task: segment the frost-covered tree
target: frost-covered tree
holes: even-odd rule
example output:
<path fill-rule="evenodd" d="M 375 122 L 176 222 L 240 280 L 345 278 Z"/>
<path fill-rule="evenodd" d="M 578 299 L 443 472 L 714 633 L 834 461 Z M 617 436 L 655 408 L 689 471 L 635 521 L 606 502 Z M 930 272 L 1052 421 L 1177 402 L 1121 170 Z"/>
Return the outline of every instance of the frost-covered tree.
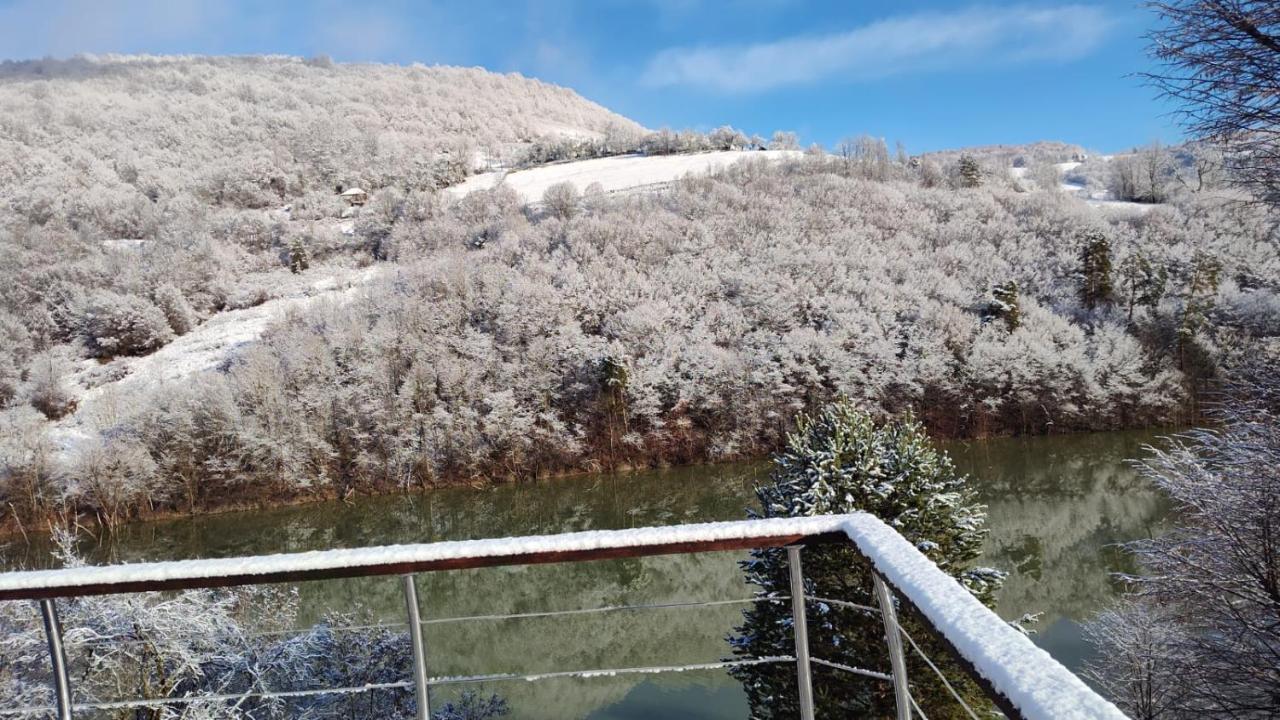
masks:
<path fill-rule="evenodd" d="M 1280 373 L 1280 357 L 1268 353 L 1255 360 L 1227 389 L 1213 411 L 1215 427 L 1174 436 L 1138 465 L 1142 473 L 1171 497 L 1178 507 L 1178 526 L 1161 537 L 1130 545 L 1142 571 L 1130 579 L 1134 594 L 1129 604 L 1095 622 L 1093 634 L 1105 649 L 1093 666 L 1095 676 L 1113 679 L 1103 686 L 1136 718 L 1269 717 L 1280 715 L 1280 623 L 1280 533 Z"/>
<path fill-rule="evenodd" d="M 68 493 L 84 508 L 94 513 L 102 525 L 112 528 L 127 518 L 132 509 L 144 507 L 154 499 L 162 499 L 154 494 L 156 479 L 156 464 L 143 446 L 136 441 L 117 440 L 108 444 L 100 444 L 82 449 L 69 470 Z"/>
<path fill-rule="evenodd" d="M 790 517 L 862 511 L 872 513 L 899 531 L 933 561 L 989 604 L 1003 576 L 994 570 L 972 567 L 985 537 L 983 508 L 975 503 L 968 478 L 957 473 L 947 455 L 935 448 L 918 421 L 911 417 L 882 423 L 844 400 L 802 417 L 778 457 L 770 481 L 757 490 L 760 517 Z M 861 667 L 888 668 L 883 628 L 877 615 L 813 601 L 808 607 L 811 652 L 816 656 Z M 871 571 L 853 548 L 835 545 L 808 548 L 802 553 L 807 594 L 874 606 Z M 892 687 L 837 674 L 816 684 L 815 703 L 820 718 L 892 716 L 894 704 Z M 760 657 L 793 654 L 794 647 L 787 603 L 759 602 L 744 612 L 744 620 L 730 640 L 735 656 Z M 744 685 L 755 718 L 794 718 L 798 713 L 794 668 L 786 664 L 741 667 L 731 671 Z M 789 596 L 789 571 L 783 549 L 755 550 L 743 565 L 748 583 L 757 586 L 759 597 Z M 949 717 L 956 705 L 918 657 L 909 656 L 909 676 L 915 679 L 914 695 L 930 717 Z M 920 623 L 904 613 L 903 624 L 933 659 L 946 655 Z M 982 696 L 957 667 L 944 661 L 941 666 L 963 692 L 980 705 Z"/>
<path fill-rule="evenodd" d="M 1252 192 L 1273 205 L 1280 204 L 1280 9 L 1271 0 L 1169 0 L 1149 3 L 1159 17 L 1159 27 L 1150 34 L 1150 52 L 1164 66 L 1145 75 L 1164 95 L 1176 101 L 1183 123 L 1193 135 L 1226 148 L 1225 158 L 1232 176 Z"/>
<path fill-rule="evenodd" d="M 1084 626 L 1084 637 L 1096 648 L 1098 659 L 1086 666 L 1085 675 L 1134 720 L 1168 720 L 1173 718 L 1197 716 L 1179 713 L 1179 706 L 1186 701 L 1186 686 L 1179 676 L 1179 646 L 1184 640 L 1173 611 L 1147 603 L 1125 600 L 1104 611 Z"/>
<path fill-rule="evenodd" d="M 77 402 L 67 380 L 70 369 L 70 362 L 65 355 L 57 351 L 47 351 L 33 356 L 28 369 L 28 375 L 30 387 L 30 404 L 51 420 L 61 418 L 75 409 Z"/>
<path fill-rule="evenodd" d="M 581 198 L 574 183 L 566 181 L 549 186 L 543 194 L 542 201 L 547 210 L 554 216 L 563 220 L 569 220 L 577 211 Z"/>
<path fill-rule="evenodd" d="M 85 310 L 82 322 L 85 344 L 90 353 L 97 357 L 112 357 L 118 355 L 140 355 L 149 353 L 171 341 L 175 335 L 162 311 L 149 301 L 133 295 L 123 295 L 108 291 L 100 291 L 93 296 Z"/>
<path fill-rule="evenodd" d="M 190 304 L 180 290 L 171 283 L 165 283 L 157 287 L 153 295 L 154 301 L 164 315 L 171 329 L 175 335 L 184 335 L 196 326 L 198 319 Z"/>
<path fill-rule="evenodd" d="M 977 160 L 972 155 L 964 154 L 958 159 L 957 172 L 958 179 L 960 187 L 969 188 L 976 188 L 982 185 L 983 181 L 983 171 Z"/>
<path fill-rule="evenodd" d="M 497 695 L 483 696 L 472 690 L 467 690 L 462 693 L 458 700 L 449 702 L 432 714 L 432 720 L 488 720 L 508 715 L 510 710 L 506 701 Z"/>
<path fill-rule="evenodd" d="M 793 132 L 779 130 L 774 132 L 769 143 L 769 150 L 780 150 L 797 151 L 801 149 L 797 135 Z"/>

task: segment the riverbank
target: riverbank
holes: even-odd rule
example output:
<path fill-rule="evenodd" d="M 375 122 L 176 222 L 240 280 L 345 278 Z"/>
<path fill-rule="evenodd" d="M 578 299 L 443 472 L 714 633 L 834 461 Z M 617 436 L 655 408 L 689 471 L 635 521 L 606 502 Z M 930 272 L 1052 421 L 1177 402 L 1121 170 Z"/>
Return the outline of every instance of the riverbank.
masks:
<path fill-rule="evenodd" d="M 677 463 L 645 462 L 636 457 L 594 459 L 587 468 L 535 469 L 530 475 L 513 473 L 480 477 L 456 477 L 396 486 L 381 486 L 365 482 L 343 488 L 333 484 L 304 487 L 292 484 L 281 484 L 289 491 L 270 493 L 271 487 L 261 488 L 263 494 L 217 498 L 215 502 L 185 508 L 151 502 L 134 507 L 127 517 L 108 522 L 91 508 L 63 507 L 37 518 L 20 519 L 11 504 L 0 520 L 0 542 L 11 542 L 50 527 L 68 527 L 91 533 L 109 533 L 129 524 L 166 521 L 221 514 L 295 507 L 327 502 L 349 502 L 354 499 L 417 495 L 447 488 L 469 487 L 474 489 L 524 483 L 534 483 L 593 475 L 603 472 L 620 473 L 765 462 L 780 448 L 781 444 L 751 455 L 714 460 L 705 454 Z M 935 442 L 950 444 L 963 442 L 1035 437 L 1062 437 L 1091 434 L 1085 431 L 1019 435 L 988 435 L 964 438 L 935 437 Z M 1111 432 L 1147 432 L 1146 428 Z"/>

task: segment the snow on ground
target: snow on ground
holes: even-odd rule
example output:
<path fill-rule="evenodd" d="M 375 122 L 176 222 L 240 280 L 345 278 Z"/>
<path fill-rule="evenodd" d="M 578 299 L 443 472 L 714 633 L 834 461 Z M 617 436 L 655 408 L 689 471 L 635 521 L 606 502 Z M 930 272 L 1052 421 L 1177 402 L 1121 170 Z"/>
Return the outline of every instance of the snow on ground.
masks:
<path fill-rule="evenodd" d="M 462 197 L 477 190 L 490 189 L 502 182 L 516 191 L 528 202 L 539 202 L 548 187 L 561 182 L 572 182 L 580 192 L 593 183 L 598 183 L 605 192 L 616 192 L 666 183 L 689 174 L 699 174 L 722 169 L 746 159 L 759 158 L 778 160 L 799 157 L 802 153 L 795 151 L 719 151 L 698 154 L 650 156 L 635 155 L 601 158 L 554 164 L 510 172 L 491 172 L 473 176 L 461 184 L 450 187 L 444 191 L 455 197 Z"/>
<path fill-rule="evenodd" d="M 1136 214 L 1144 214 L 1151 211 L 1156 205 L 1117 200 L 1108 192 L 1104 191 L 1085 194 L 1087 189 L 1084 184 L 1063 179 L 1059 186 L 1061 191 L 1079 198 L 1090 206 L 1105 212 Z M 1080 166 L 1081 162 L 1073 161 L 1053 164 L 1059 173 L 1060 177 Z M 1027 175 L 1028 167 L 1014 167 L 1008 169 L 1011 177 L 1021 179 Z M 1104 161 L 1109 161 L 1112 156 L 1100 156 Z"/>
<path fill-rule="evenodd" d="M 65 458 L 123 417 L 138 401 L 163 385 L 179 381 L 201 372 L 221 367 L 262 336 L 269 326 L 292 312 L 323 301 L 342 301 L 387 272 L 387 266 L 373 266 L 365 268 L 319 267 L 297 276 L 282 272 L 268 279 L 276 296 L 256 306 L 220 312 L 189 332 L 149 355 L 138 357 L 120 357 L 104 363 L 91 359 L 79 361 L 67 381 L 78 402 L 76 411 L 52 424 L 49 434 L 60 454 Z"/>

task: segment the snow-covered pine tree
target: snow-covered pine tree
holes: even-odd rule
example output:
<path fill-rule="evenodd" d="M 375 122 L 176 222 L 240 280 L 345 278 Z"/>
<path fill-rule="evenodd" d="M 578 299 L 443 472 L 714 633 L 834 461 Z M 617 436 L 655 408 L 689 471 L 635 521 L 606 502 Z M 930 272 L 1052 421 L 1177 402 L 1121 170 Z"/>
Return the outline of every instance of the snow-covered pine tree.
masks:
<path fill-rule="evenodd" d="M 958 175 L 961 187 L 970 188 L 976 188 L 982 185 L 983 181 L 983 174 L 981 168 L 976 159 L 969 155 L 965 154 L 960 157 L 958 163 Z"/>
<path fill-rule="evenodd" d="M 1135 250 L 1128 255 L 1119 265 L 1119 275 L 1121 287 L 1127 307 L 1127 316 L 1129 321 L 1133 320 L 1135 307 L 1144 306 L 1154 309 L 1164 295 L 1168 278 L 1167 270 L 1151 261 L 1145 253 Z"/>
<path fill-rule="evenodd" d="M 289 245 L 287 259 L 289 269 L 292 273 L 297 274 L 307 270 L 310 266 L 310 253 L 306 244 L 302 238 L 294 238 Z"/>
<path fill-rule="evenodd" d="M 1090 310 L 1112 301 L 1113 297 L 1111 246 L 1106 233 L 1095 228 L 1084 232 L 1080 254 L 1080 283 L 1079 294 L 1082 304 Z"/>
<path fill-rule="evenodd" d="M 1004 321 L 1009 332 L 1016 330 L 1021 325 L 1021 311 L 1019 301 L 1019 287 L 1016 280 L 1009 281 L 993 285 L 991 289 L 991 298 L 986 307 L 984 313 L 984 319 L 999 319 Z"/>
<path fill-rule="evenodd" d="M 985 511 L 975 503 L 968 478 L 957 473 L 949 457 L 935 448 L 914 416 L 882 423 L 847 401 L 839 401 L 811 416 L 801 415 L 784 451 L 776 457 L 771 481 L 756 490 L 762 508 L 757 517 L 790 517 L 868 511 L 888 523 L 989 605 L 1004 576 L 997 571 L 972 567 L 985 535 Z M 888 659 L 880 617 L 867 612 L 811 601 L 807 609 L 811 652 L 815 657 L 888 672 Z M 808 548 L 802 554 L 807 594 L 875 606 L 868 564 L 850 546 L 834 545 Z M 894 715 L 893 686 L 850 675 L 817 670 L 814 687 L 816 711 L 820 718 L 885 717 Z M 745 658 L 793 654 L 790 602 L 760 602 L 744 612 L 744 622 L 730 639 L 734 654 Z M 731 672 L 744 684 L 754 718 L 795 718 L 799 712 L 793 664 L 744 666 Z M 743 565 L 748 583 L 759 586 L 759 596 L 790 596 L 789 572 L 784 549 L 756 550 Z M 908 654 L 908 671 L 917 700 L 930 718 L 958 716 L 959 708 L 916 655 Z M 904 613 L 899 620 L 960 691 L 979 706 L 984 702 L 979 691 L 915 619 Z"/>

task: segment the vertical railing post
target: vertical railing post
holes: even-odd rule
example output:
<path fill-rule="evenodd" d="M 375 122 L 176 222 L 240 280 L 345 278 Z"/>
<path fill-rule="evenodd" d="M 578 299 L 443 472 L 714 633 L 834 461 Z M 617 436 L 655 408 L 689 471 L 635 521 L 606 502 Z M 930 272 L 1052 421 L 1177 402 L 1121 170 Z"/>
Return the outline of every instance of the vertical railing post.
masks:
<path fill-rule="evenodd" d="M 811 668 L 807 631 L 805 594 L 799 546 L 787 546 L 787 554 L 789 567 L 793 616 L 793 623 L 796 651 L 798 684 L 801 715 L 801 720 L 815 720 Z"/>
<path fill-rule="evenodd" d="M 403 575 L 403 590 L 406 604 L 413 659 L 414 678 L 417 706 L 416 720 L 429 720 L 430 714 L 426 660 L 426 653 L 420 617 L 420 608 L 417 595 L 414 574 Z"/>
<path fill-rule="evenodd" d="M 58 720 L 72 720 L 72 705 L 66 659 L 62 639 L 62 628 L 54 599 L 44 599 L 39 601 L 51 664 Z"/>
<path fill-rule="evenodd" d="M 911 720 L 911 706 L 905 660 L 904 649 L 891 593 L 887 585 L 878 574 L 873 574 L 874 588 L 877 600 L 881 613 L 885 630 L 886 643 L 890 659 L 894 686 L 898 720 Z"/>

